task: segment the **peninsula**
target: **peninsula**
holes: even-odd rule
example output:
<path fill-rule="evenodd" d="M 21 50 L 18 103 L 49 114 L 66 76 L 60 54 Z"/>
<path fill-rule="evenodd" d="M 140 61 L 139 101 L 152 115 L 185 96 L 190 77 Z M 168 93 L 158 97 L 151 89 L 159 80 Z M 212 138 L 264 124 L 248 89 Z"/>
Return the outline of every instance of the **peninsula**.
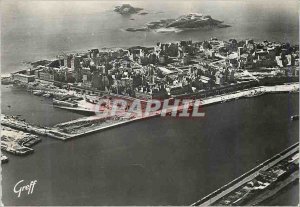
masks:
<path fill-rule="evenodd" d="M 267 41 L 257 42 L 251 39 L 241 40 L 231 39 L 227 41 L 213 38 L 203 42 L 183 41 L 168 43 L 158 43 L 152 47 L 145 47 L 137 46 L 128 48 L 104 49 L 91 49 L 86 52 L 79 53 L 58 55 L 54 61 L 39 61 L 32 63 L 29 69 L 13 73 L 1 81 L 24 89 L 36 96 L 42 96 L 48 99 L 52 99 L 53 107 L 85 114 L 87 117 L 46 128 L 38 127 L 21 121 L 13 117 L 3 116 L 1 125 L 23 131 L 65 140 L 144 119 L 158 116 L 165 114 L 161 107 L 156 108 L 150 116 L 141 116 L 135 112 L 126 117 L 122 114 L 110 115 L 104 117 L 96 116 L 105 111 L 111 111 L 114 107 L 114 102 L 122 100 L 127 104 L 125 114 L 138 102 L 141 107 L 141 112 L 145 114 L 145 110 L 151 101 L 156 100 L 162 102 L 171 102 L 177 99 L 182 100 L 188 98 L 194 100 L 200 100 L 202 106 L 236 100 L 236 99 L 253 97 L 269 93 L 299 93 L 299 48 L 288 43 L 271 42 Z M 181 113 L 184 108 L 174 106 L 165 108 L 169 112 L 170 110 Z M 110 100 L 104 104 L 103 100 Z"/>
<path fill-rule="evenodd" d="M 213 37 L 209 40 L 200 42 L 184 41 L 165 43 L 158 42 L 154 47 L 147 47 L 137 46 L 128 48 L 102 49 L 91 49 L 85 52 L 59 55 L 52 61 L 44 60 L 31 63 L 30 68 L 14 73 L 2 79 L 4 84 L 13 84 L 14 87 L 23 88 L 29 93 L 52 101 L 53 107 L 87 115 L 80 118 L 50 126 L 37 126 L 16 116 L 1 114 L 2 135 L 1 150 L 16 155 L 27 155 L 35 151 L 30 147 L 42 140 L 38 136 L 55 138 L 64 141 L 88 135 L 150 118 L 168 116 L 179 117 L 188 111 L 194 110 L 198 100 L 202 108 L 212 104 L 228 102 L 243 98 L 250 98 L 270 93 L 299 93 L 299 46 L 284 43 L 266 41 L 258 42 L 251 39 L 241 40 L 232 39 L 228 40 L 219 40 Z M 297 179 L 299 173 L 296 163 L 299 159 L 299 148 L 293 146 L 287 150 L 275 156 L 226 185 L 192 204 L 197 205 L 214 203 L 221 205 L 237 204 L 249 202 L 258 203 L 269 197 L 268 190 L 272 188 L 272 195 L 285 186 Z M 188 99 L 192 100 L 186 111 L 183 105 L 175 105 L 176 101 L 182 102 Z M 160 101 L 162 106 L 154 109 L 148 114 L 147 107 Z M 121 102 L 126 102 L 123 113 L 110 113 L 118 107 L 122 108 Z M 174 22 L 166 25 L 174 27 L 180 27 L 179 23 Z M 131 110 L 138 103 L 141 111 Z M 7 157 L 1 157 L 3 163 L 7 162 Z M 200 107 L 200 113 L 206 116 L 204 112 Z M 164 108 L 165 101 L 168 105 Z"/>

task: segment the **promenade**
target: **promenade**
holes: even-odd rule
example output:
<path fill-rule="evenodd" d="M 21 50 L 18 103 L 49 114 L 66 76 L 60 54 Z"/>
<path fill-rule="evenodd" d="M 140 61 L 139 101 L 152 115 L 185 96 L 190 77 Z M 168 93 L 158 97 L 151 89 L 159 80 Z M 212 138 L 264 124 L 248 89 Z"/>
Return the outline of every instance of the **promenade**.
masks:
<path fill-rule="evenodd" d="M 247 89 L 228 94 L 221 95 L 205 98 L 201 100 L 201 105 L 203 106 L 217 103 L 224 102 L 236 99 L 247 97 L 254 97 L 260 95 L 271 93 L 280 93 L 295 92 L 299 91 L 299 83 L 295 83 L 291 84 L 282 85 L 270 86 L 264 86 Z"/>

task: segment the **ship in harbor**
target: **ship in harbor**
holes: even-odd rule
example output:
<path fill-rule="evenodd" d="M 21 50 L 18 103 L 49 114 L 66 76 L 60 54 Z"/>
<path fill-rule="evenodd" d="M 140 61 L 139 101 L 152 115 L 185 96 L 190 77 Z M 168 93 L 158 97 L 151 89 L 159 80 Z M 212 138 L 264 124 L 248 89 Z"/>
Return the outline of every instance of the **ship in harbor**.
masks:
<path fill-rule="evenodd" d="M 53 99 L 53 105 L 63 106 L 68 107 L 77 107 L 78 105 L 77 103 L 69 101 L 63 100 Z"/>
<path fill-rule="evenodd" d="M 264 92 L 260 91 L 256 91 L 252 92 L 249 94 L 245 96 L 248 97 L 248 98 L 260 96 L 264 94 Z"/>

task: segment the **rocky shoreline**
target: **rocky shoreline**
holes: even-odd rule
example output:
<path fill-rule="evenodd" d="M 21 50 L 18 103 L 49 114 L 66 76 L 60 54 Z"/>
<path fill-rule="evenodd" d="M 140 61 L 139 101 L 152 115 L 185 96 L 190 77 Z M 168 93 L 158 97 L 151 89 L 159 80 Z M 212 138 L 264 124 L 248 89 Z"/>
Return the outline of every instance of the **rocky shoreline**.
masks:
<path fill-rule="evenodd" d="M 120 6 L 116 6 L 114 10 L 116 12 L 122 15 L 129 15 L 138 13 L 142 10 L 144 9 L 142 8 L 134 7 L 129 4 L 124 4 Z M 143 13 L 140 13 L 140 15 L 144 15 L 148 13 L 145 12 L 141 12 Z"/>
<path fill-rule="evenodd" d="M 139 28 L 127 28 L 126 31 L 134 32 L 141 31 L 148 31 L 153 30 L 164 29 L 170 31 L 175 31 L 175 30 L 179 31 L 194 30 L 206 28 L 223 28 L 230 27 L 230 25 L 225 24 L 221 21 L 214 19 L 210 16 L 208 15 L 204 15 L 195 13 L 191 13 L 191 14 L 181 16 L 176 19 L 165 19 L 148 23 L 144 26 Z"/>

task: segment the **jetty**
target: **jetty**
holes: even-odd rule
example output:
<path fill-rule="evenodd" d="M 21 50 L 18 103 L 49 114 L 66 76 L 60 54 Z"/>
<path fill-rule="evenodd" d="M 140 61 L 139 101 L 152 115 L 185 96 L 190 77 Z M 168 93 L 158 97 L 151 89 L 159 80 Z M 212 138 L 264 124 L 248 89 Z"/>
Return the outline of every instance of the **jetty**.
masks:
<path fill-rule="evenodd" d="M 206 206 L 215 205 L 217 206 L 226 205 L 230 206 L 235 205 L 256 205 L 260 202 L 273 195 L 281 189 L 298 178 L 299 178 L 299 142 L 295 143 L 295 144 L 279 153 L 232 181 L 192 204 L 192 206 Z"/>
<path fill-rule="evenodd" d="M 23 120 L 20 120 L 18 117 L 14 116 L 10 116 L 2 114 L 1 115 L 1 125 L 9 127 L 13 129 L 17 129 L 18 130 L 27 132 L 39 135 L 46 136 L 59 139 L 63 139 L 67 137 L 69 137 L 69 135 L 62 132 L 56 131 L 55 129 L 49 128 L 44 128 L 36 126 L 33 125 L 28 123 Z"/>

